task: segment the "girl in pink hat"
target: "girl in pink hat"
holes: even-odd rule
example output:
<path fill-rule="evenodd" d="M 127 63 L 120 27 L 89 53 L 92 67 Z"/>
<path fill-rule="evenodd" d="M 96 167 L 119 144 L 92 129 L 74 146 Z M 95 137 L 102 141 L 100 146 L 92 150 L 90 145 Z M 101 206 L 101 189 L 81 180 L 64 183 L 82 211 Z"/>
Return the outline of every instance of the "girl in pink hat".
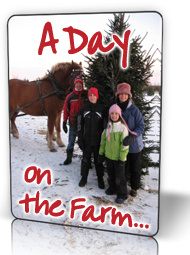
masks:
<path fill-rule="evenodd" d="M 110 107 L 109 112 L 109 116 L 108 123 L 107 127 L 102 134 L 100 147 L 99 154 L 99 159 L 103 158 L 105 154 L 106 159 L 108 175 L 108 181 L 109 187 L 106 191 L 106 195 L 111 195 L 116 194 L 117 196 L 115 202 L 121 204 L 127 199 L 127 190 L 125 174 L 125 161 L 129 150 L 129 146 L 123 146 L 123 139 L 129 135 L 129 131 L 127 126 L 121 115 L 121 111 L 120 107 L 116 104 L 115 104 Z"/>

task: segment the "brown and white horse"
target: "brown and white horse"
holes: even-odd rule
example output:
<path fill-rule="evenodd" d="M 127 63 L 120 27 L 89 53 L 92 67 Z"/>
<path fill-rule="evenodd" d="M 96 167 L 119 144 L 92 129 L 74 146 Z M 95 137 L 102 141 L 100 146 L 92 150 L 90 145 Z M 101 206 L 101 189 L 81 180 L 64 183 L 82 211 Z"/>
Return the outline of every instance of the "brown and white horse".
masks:
<path fill-rule="evenodd" d="M 72 61 L 71 63 L 69 62 L 58 63 L 52 67 L 51 71 L 38 81 L 30 81 L 15 79 L 9 79 L 9 93 L 10 115 L 11 125 L 10 130 L 14 137 L 19 138 L 19 134 L 15 122 L 15 120 L 20 110 L 21 111 L 28 115 L 37 116 L 42 116 L 47 115 L 48 119 L 47 124 L 47 140 L 50 151 L 56 151 L 55 147 L 53 143 L 53 138 L 54 126 L 57 134 L 56 140 L 57 144 L 63 148 L 64 144 L 61 139 L 60 132 L 61 132 L 60 123 L 61 113 L 63 108 L 64 100 L 69 91 L 73 88 L 74 84 L 74 80 L 75 76 L 80 75 L 82 71 L 82 66 L 81 62 L 78 64 Z"/>

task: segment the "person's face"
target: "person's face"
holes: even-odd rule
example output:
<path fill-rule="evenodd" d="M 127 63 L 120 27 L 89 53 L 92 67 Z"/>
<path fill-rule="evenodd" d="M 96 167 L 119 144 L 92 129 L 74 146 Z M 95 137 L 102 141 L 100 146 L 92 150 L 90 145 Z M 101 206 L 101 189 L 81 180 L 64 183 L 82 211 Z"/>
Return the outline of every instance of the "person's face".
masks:
<path fill-rule="evenodd" d="M 95 94 L 91 93 L 90 93 L 89 97 L 89 101 L 94 104 L 97 102 L 97 96 Z"/>
<path fill-rule="evenodd" d="M 83 86 L 81 82 L 77 82 L 75 83 L 75 87 L 79 92 L 83 87 Z"/>
<path fill-rule="evenodd" d="M 122 103 L 128 100 L 129 96 L 127 93 L 120 93 L 119 95 L 119 99 L 121 103 Z"/>
<path fill-rule="evenodd" d="M 114 122 L 118 121 L 119 118 L 119 114 L 118 113 L 112 112 L 110 116 L 112 121 Z"/>

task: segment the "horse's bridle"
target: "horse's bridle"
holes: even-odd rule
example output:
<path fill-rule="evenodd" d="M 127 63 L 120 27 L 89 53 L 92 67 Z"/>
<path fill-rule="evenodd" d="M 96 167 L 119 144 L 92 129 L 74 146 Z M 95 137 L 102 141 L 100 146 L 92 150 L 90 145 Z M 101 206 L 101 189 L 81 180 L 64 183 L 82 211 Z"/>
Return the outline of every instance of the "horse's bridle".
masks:
<path fill-rule="evenodd" d="M 79 69 L 72 69 L 71 74 L 72 77 L 73 75 L 75 79 L 77 77 L 75 76 L 80 76 L 85 77 L 84 73 L 81 68 Z M 80 74 L 76 74 L 76 72 L 80 72 Z"/>
<path fill-rule="evenodd" d="M 63 89 L 59 84 L 53 74 L 48 70 L 46 71 L 48 71 L 48 75 L 52 84 L 56 95 L 61 99 L 65 99 L 66 95 L 65 91 Z M 72 69 L 71 74 L 71 76 L 74 76 L 74 78 L 79 75 L 82 77 L 84 77 L 84 74 L 81 68 L 79 69 Z M 79 72 L 81 73 L 78 74 L 78 72 Z M 76 73 L 77 72 L 77 75 Z"/>
<path fill-rule="evenodd" d="M 54 93 L 61 99 L 65 99 L 66 95 L 65 91 L 63 89 L 59 84 L 53 74 L 48 70 L 48 77 L 49 77 L 54 89 Z"/>

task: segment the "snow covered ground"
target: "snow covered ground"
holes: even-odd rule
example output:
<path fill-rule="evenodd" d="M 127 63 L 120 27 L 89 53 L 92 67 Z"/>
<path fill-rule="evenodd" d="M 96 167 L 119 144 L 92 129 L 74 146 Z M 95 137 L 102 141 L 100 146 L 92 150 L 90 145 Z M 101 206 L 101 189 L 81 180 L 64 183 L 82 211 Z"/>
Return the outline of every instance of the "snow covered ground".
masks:
<path fill-rule="evenodd" d="M 84 227 L 103 230 L 118 231 L 124 233 L 130 233 L 150 236 L 156 234 L 158 227 L 159 189 L 159 168 L 149 168 L 149 175 L 143 176 L 142 183 L 142 188 L 140 189 L 136 198 L 130 196 L 121 206 L 115 203 L 115 196 L 109 196 L 105 194 L 105 190 L 99 189 L 97 185 L 97 179 L 94 168 L 90 169 L 88 182 L 84 188 L 80 188 L 78 184 L 80 180 L 80 170 L 81 152 L 76 143 L 75 147 L 74 156 L 72 164 L 65 166 L 62 164 L 66 156 L 66 147 L 61 148 L 57 147 L 57 152 L 53 153 L 49 151 L 45 137 L 47 121 L 47 117 L 42 117 L 25 116 L 17 118 L 16 123 L 20 134 L 20 138 L 16 139 L 11 135 L 10 139 L 11 159 L 11 183 L 12 205 L 12 212 L 15 217 L 21 219 L 25 219 L 53 223 Z M 120 227 L 116 221 L 115 225 L 111 223 L 111 212 L 106 215 L 104 224 L 100 221 L 94 222 L 90 220 L 84 222 L 81 220 L 82 214 L 82 210 L 78 210 L 73 219 L 70 216 L 70 202 L 76 198 L 85 198 L 86 202 L 81 204 L 85 205 L 85 209 L 90 205 L 95 205 L 95 216 L 99 215 L 101 207 L 106 207 L 110 206 L 123 214 L 129 213 L 132 218 L 133 226 L 129 228 L 127 219 Z M 19 204 L 20 200 L 24 199 L 26 192 L 32 197 L 36 197 L 36 191 L 40 191 L 40 203 L 46 198 L 51 204 L 57 200 L 62 200 L 62 205 L 58 208 L 66 211 L 61 217 L 46 216 L 43 209 L 36 215 L 34 211 L 34 202 L 29 207 L 29 213 L 25 213 L 24 209 L 24 205 Z M 47 169 L 51 170 L 52 176 L 52 184 L 48 186 L 44 179 L 38 186 L 36 183 L 26 183 L 24 180 L 24 174 L 27 167 L 33 165 L 43 170 Z M 160 117 L 157 113 L 153 115 L 154 121 L 154 126 L 152 132 L 151 139 L 159 140 L 159 119 Z M 63 141 L 67 146 L 68 136 L 62 131 L 61 133 Z M 75 230 L 75 234 L 80 238 L 81 231 Z M 105 171 L 104 179 L 107 188 L 107 174 Z M 152 156 L 159 160 L 159 155 L 153 154 Z M 148 229 L 144 228 L 146 224 L 150 225 Z M 138 227 L 134 227 L 134 223 L 138 223 Z M 140 227 L 139 223 L 143 224 L 143 228 Z"/>

